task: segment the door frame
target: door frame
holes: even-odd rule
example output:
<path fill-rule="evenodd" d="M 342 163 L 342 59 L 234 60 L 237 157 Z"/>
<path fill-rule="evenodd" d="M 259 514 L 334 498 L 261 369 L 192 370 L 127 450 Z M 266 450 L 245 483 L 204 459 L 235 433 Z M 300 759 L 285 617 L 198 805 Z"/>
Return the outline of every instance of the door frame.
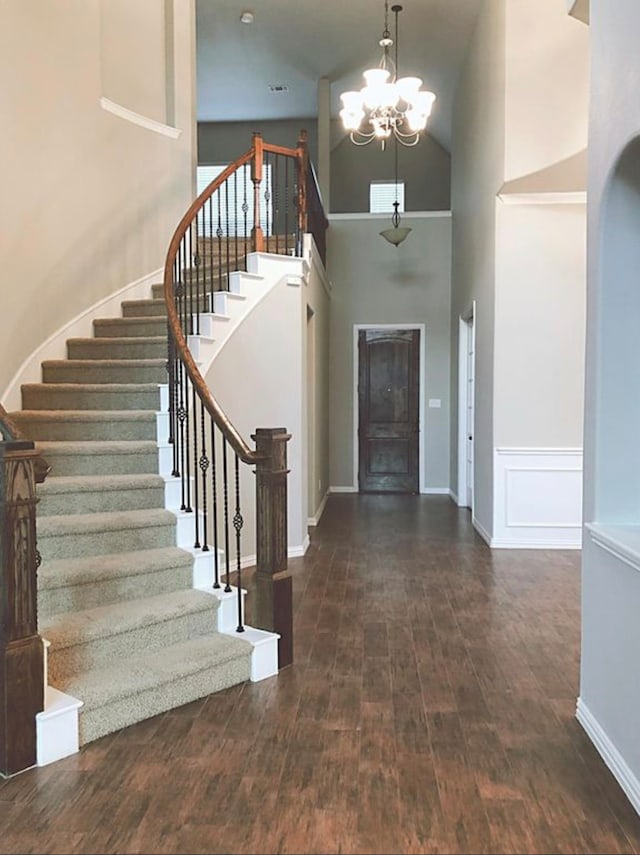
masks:
<path fill-rule="evenodd" d="M 353 446 L 353 491 L 358 493 L 359 447 L 358 437 L 359 415 L 359 399 L 358 392 L 359 370 L 359 353 L 358 348 L 359 332 L 363 330 L 417 330 L 419 334 L 419 363 L 418 376 L 419 384 L 418 397 L 418 459 L 419 493 L 425 493 L 424 459 L 425 433 L 424 427 L 425 421 L 425 402 L 426 328 L 424 323 L 386 323 L 382 324 L 353 324 L 353 434 L 352 438 Z"/>
<path fill-rule="evenodd" d="M 468 501 L 467 460 L 467 430 L 466 419 L 468 387 L 468 363 L 467 356 L 471 337 L 474 343 L 474 405 L 473 409 L 475 422 L 475 337 L 476 317 L 476 301 L 474 300 L 466 311 L 459 315 L 458 359 L 458 455 L 457 506 L 462 507 L 469 507 Z M 475 496 L 475 485 L 474 485 L 470 510 L 473 515 L 473 507 Z M 473 456 L 475 464 L 475 426 L 473 436 Z"/>

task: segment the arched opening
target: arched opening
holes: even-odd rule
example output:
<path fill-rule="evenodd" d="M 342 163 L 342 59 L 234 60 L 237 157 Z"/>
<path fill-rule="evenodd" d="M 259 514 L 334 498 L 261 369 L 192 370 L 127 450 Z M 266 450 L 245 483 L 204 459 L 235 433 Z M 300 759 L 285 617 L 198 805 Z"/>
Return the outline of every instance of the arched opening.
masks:
<path fill-rule="evenodd" d="M 601 270 L 598 372 L 600 376 L 597 406 L 597 424 L 595 490 L 595 518 L 598 523 L 625 525 L 640 524 L 640 136 L 624 150 L 613 173 L 605 202 L 601 236 Z"/>

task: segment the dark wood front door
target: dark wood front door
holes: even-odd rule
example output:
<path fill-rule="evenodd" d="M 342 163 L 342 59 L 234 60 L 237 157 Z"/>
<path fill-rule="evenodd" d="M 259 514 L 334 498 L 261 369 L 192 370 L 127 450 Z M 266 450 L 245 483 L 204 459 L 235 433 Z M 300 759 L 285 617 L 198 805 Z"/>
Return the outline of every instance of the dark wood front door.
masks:
<path fill-rule="evenodd" d="M 359 331 L 358 353 L 359 357 L 359 491 L 364 492 L 390 492 L 417 493 L 419 489 L 418 416 L 419 378 L 419 330 L 368 329 Z"/>

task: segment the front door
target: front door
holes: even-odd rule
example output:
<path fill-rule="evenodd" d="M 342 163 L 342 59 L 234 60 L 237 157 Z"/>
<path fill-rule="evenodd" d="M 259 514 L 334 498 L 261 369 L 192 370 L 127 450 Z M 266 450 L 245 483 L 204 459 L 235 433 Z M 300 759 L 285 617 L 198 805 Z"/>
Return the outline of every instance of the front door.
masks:
<path fill-rule="evenodd" d="M 388 492 L 417 493 L 419 489 L 419 426 L 418 419 L 420 330 L 388 329 L 359 330 L 358 348 L 359 366 L 359 401 L 359 491 L 364 492 Z"/>

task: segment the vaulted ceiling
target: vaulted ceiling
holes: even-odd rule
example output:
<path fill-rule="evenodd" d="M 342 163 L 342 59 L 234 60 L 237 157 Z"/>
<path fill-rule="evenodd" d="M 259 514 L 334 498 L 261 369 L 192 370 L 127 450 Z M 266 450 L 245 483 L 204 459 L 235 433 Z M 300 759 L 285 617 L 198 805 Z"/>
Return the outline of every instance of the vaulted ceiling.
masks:
<path fill-rule="evenodd" d="M 363 86 L 362 70 L 379 64 L 382 52 L 379 44 L 385 21 L 385 0 L 197 0 L 197 60 L 198 120 L 221 122 L 316 117 L 318 81 L 322 76 L 331 80 L 331 115 L 337 119 L 341 92 Z M 398 16 L 398 60 L 400 76 L 411 75 L 422 77 L 425 87 L 437 95 L 429 125 L 430 133 L 450 151 L 452 111 L 457 81 L 482 0 L 405 0 Z M 395 17 L 389 1 L 389 28 L 394 36 Z M 240 22 L 244 10 L 253 13 L 252 23 Z"/>

